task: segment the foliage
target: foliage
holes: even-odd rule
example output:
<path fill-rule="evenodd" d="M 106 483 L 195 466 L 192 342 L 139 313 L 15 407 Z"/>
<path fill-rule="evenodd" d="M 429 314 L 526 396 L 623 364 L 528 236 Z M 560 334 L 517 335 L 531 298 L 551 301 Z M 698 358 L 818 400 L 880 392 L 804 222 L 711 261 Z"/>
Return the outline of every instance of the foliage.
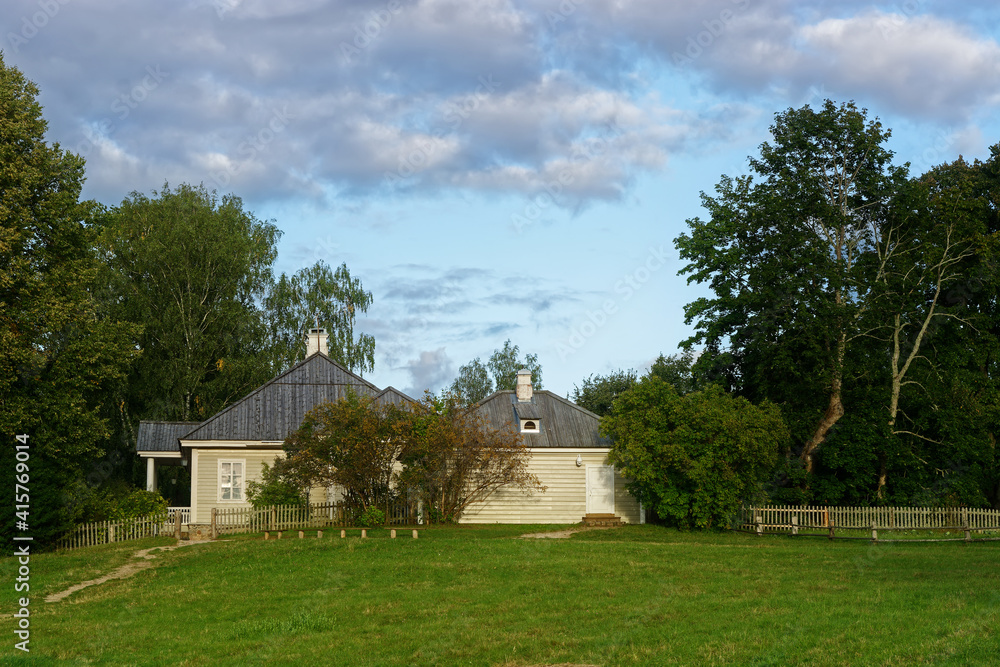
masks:
<path fill-rule="evenodd" d="M 752 176 L 720 180 L 715 197 L 702 196 L 711 220 L 689 219 L 690 232 L 676 239 L 690 281 L 709 283 L 714 295 L 688 304 L 684 312 L 697 331 L 687 344 L 702 343 L 706 349 L 694 366 L 698 374 L 756 402 L 767 398 L 780 405 L 794 441 L 775 480 L 800 489 L 775 487 L 780 497 L 829 502 L 888 503 L 940 497 L 940 502 L 1000 502 L 995 442 L 997 332 L 994 305 L 997 284 L 996 156 L 986 164 L 958 161 L 935 168 L 918 178 L 908 180 L 905 167 L 892 166 L 892 154 L 885 146 L 890 132 L 852 104 L 836 105 L 828 100 L 817 111 L 806 107 L 777 114 L 771 142 L 762 145 L 759 158 L 751 159 Z M 958 430 L 960 404 L 982 416 L 969 430 Z M 965 478 L 948 487 L 964 491 L 949 500 L 942 496 L 941 476 Z M 974 393 L 955 392 L 962 382 L 978 388 Z"/>
<path fill-rule="evenodd" d="M 682 395 L 706 388 L 710 383 L 697 365 L 698 360 L 694 352 L 690 347 L 676 354 L 666 357 L 661 353 L 651 366 L 648 375 L 658 377 L 675 388 Z"/>
<path fill-rule="evenodd" d="M 359 521 L 360 525 L 368 527 L 375 527 L 384 526 L 386 522 L 386 515 L 384 511 L 374 506 L 369 506 L 360 514 Z"/>
<path fill-rule="evenodd" d="M 458 375 L 451 387 L 451 393 L 468 405 L 477 403 L 490 395 L 494 392 L 494 385 L 487 369 L 478 357 L 466 364 L 460 367 Z"/>
<path fill-rule="evenodd" d="M 112 317 L 142 325 L 143 330 L 136 343 L 143 353 L 133 367 L 125 393 L 130 413 L 146 418 L 187 421 L 204 419 L 266 380 L 268 369 L 261 362 L 262 335 L 258 305 L 272 281 L 271 269 L 280 233 L 273 223 L 261 221 L 243 209 L 242 200 L 229 194 L 221 199 L 201 186 L 180 185 L 172 191 L 167 184 L 151 198 L 135 191 L 107 216 L 101 236 L 108 268 L 108 309 Z"/>
<path fill-rule="evenodd" d="M 123 521 L 143 517 L 166 517 L 169 503 L 158 493 L 140 489 L 134 489 L 129 493 L 120 499 L 111 514 L 111 519 L 115 521 Z"/>
<path fill-rule="evenodd" d="M 633 369 L 616 371 L 604 376 L 593 374 L 582 381 L 582 386 L 574 386 L 572 397 L 573 402 L 601 417 L 610 414 L 614 400 L 620 395 L 633 387 L 638 380 L 637 374 Z"/>
<path fill-rule="evenodd" d="M 532 373 L 532 385 L 534 390 L 542 390 L 542 369 L 536 354 L 527 354 L 521 358 L 519 347 L 507 339 L 502 349 L 495 349 L 485 367 L 478 357 L 466 365 L 460 367 L 458 376 L 452 385 L 450 391 L 468 405 L 475 404 L 496 391 L 516 389 L 516 372 L 524 367 Z"/>
<path fill-rule="evenodd" d="M 892 153 L 883 146 L 891 133 L 851 103 L 838 106 L 827 99 L 819 111 L 806 107 L 777 114 L 771 130 L 774 142 L 761 144 L 760 159 L 750 159 L 752 171 L 760 177 L 722 178 L 715 198 L 703 195 L 703 203 L 712 215 L 709 221 L 689 220 L 690 234 L 675 239 L 682 258 L 691 261 L 681 272 L 691 274 L 689 281 L 708 282 L 716 296 L 697 300 L 685 307 L 686 321 L 696 323 L 696 334 L 687 343 L 704 343 L 718 365 L 714 370 L 728 385 L 754 399 L 769 397 L 798 404 L 799 410 L 813 414 L 814 424 L 802 442 L 801 457 L 807 471 L 812 471 L 814 454 L 844 412 L 843 383 L 850 369 L 850 348 L 862 334 L 860 316 L 870 305 L 874 277 L 868 258 L 882 249 L 893 220 L 895 197 L 905 183 L 906 169 L 891 165 Z"/>
<path fill-rule="evenodd" d="M 532 386 L 534 390 L 542 390 L 542 371 L 537 354 L 526 354 L 522 359 L 518 345 L 512 345 L 510 339 L 506 340 L 502 349 L 495 350 L 487 363 L 497 391 L 514 390 L 516 385 L 516 372 L 523 368 L 529 370 L 532 375 Z"/>
<path fill-rule="evenodd" d="M 159 493 L 136 488 L 118 479 L 112 479 L 89 494 L 77 497 L 80 507 L 80 522 L 107 521 L 123 521 L 140 517 L 159 516 L 166 517 L 169 504 Z"/>
<path fill-rule="evenodd" d="M 301 506 L 306 504 L 307 496 L 303 489 L 292 480 L 281 476 L 281 469 L 279 465 L 272 467 L 263 462 L 261 472 L 261 481 L 248 480 L 246 494 L 248 500 L 254 508 L 258 508 L 282 505 Z"/>
<path fill-rule="evenodd" d="M 275 470 L 282 478 L 292 481 L 298 488 L 329 487 L 337 485 L 343 488 L 347 502 L 362 509 L 383 504 L 391 498 L 395 463 L 400 457 L 409 421 L 409 412 L 395 405 L 376 403 L 372 398 L 351 391 L 340 401 L 321 404 L 307 413 L 300 427 L 283 442 L 286 458 L 275 462 Z"/>
<path fill-rule="evenodd" d="M 457 521 L 470 505 L 484 501 L 500 489 L 528 492 L 545 489 L 536 476 L 528 471 L 530 452 L 517 431 L 509 425 L 501 429 L 493 428 L 469 406 L 453 396 L 438 399 L 428 394 L 420 403 L 414 406 L 400 459 L 403 466 L 399 476 L 401 486 L 422 500 L 425 514 L 434 522 L 447 523 Z"/>
<path fill-rule="evenodd" d="M 742 502 L 759 498 L 763 481 L 769 476 L 789 435 L 777 407 L 767 401 L 756 407 L 745 399 L 732 397 L 716 386 L 682 396 L 674 388 L 657 377 L 644 377 L 635 387 L 618 398 L 611 415 L 602 420 L 601 431 L 614 441 L 608 458 L 629 481 L 629 491 L 671 524 L 684 528 L 725 527 Z"/>
<path fill-rule="evenodd" d="M 100 284 L 92 223 L 97 204 L 78 201 L 84 177 L 84 159 L 44 140 L 47 125 L 37 99 L 38 89 L 0 56 L 0 260 L 0 436 L 4 439 L 1 469 L 15 471 L 14 435 L 28 434 L 31 508 L 27 523 L 36 544 L 44 544 L 60 536 L 80 512 L 64 491 L 75 481 L 85 477 L 91 464 L 105 452 L 113 403 L 105 388 L 121 379 L 135 351 L 131 347 L 132 328 L 102 316 L 94 295 Z M 15 516 L 6 511 L 0 530 L 4 543 L 9 545 Z M 8 507 L 14 508 L 14 484 L 9 483 L 0 496 Z"/>
<path fill-rule="evenodd" d="M 302 332 L 319 324 L 329 335 L 328 345 L 330 357 L 347 368 L 363 373 L 374 369 L 374 339 L 370 334 L 360 333 L 355 340 L 353 331 L 357 314 L 366 312 L 372 301 L 372 293 L 364 290 L 360 279 L 352 277 L 346 263 L 333 270 L 320 260 L 314 265 L 300 270 L 290 277 L 283 273 L 271 289 L 264 302 L 272 358 L 272 371 L 277 374 L 304 358 L 306 346 Z"/>

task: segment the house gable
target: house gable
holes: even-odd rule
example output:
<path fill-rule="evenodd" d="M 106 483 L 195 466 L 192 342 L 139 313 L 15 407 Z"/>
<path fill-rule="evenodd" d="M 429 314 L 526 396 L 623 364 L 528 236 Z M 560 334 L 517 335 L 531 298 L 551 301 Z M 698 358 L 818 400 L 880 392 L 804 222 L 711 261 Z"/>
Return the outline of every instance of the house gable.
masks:
<path fill-rule="evenodd" d="M 538 424 L 538 432 L 522 432 L 524 442 L 531 448 L 610 448 L 611 441 L 600 436 L 599 429 L 600 418 L 595 414 L 552 392 L 543 390 L 534 392 L 529 401 L 519 401 L 514 391 L 507 390 L 497 392 L 477 403 L 476 410 L 493 428 L 501 428 L 505 425 L 519 426 L 523 420 L 530 420 Z"/>
<path fill-rule="evenodd" d="M 375 385 L 347 370 L 322 353 L 316 353 L 257 389 L 241 400 L 214 415 L 184 437 L 182 446 L 196 446 L 203 441 L 231 441 L 281 442 L 301 425 L 306 413 L 322 403 L 339 401 L 352 391 L 360 395 L 376 396 L 382 393 Z"/>

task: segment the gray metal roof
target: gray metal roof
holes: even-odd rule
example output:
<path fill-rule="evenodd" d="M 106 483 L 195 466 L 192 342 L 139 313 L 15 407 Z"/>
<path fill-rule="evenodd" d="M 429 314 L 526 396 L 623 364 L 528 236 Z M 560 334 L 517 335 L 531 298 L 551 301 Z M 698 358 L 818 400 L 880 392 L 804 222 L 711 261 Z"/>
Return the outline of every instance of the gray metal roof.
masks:
<path fill-rule="evenodd" d="M 610 440 L 599 435 L 599 416 L 549 391 L 534 391 L 531 403 L 519 403 L 514 391 L 497 391 L 479 403 L 476 409 L 493 427 L 499 428 L 506 424 L 519 425 L 518 417 L 537 420 L 540 432 L 521 434 L 528 447 L 605 448 L 612 446 Z M 532 417 L 523 416 L 531 413 Z"/>
<path fill-rule="evenodd" d="M 360 395 L 375 396 L 381 392 L 376 386 L 340 366 L 323 354 L 314 354 L 282 374 L 262 386 L 241 400 L 208 419 L 183 439 L 188 440 L 282 441 L 300 426 L 306 413 L 320 403 L 340 401 L 351 390 Z"/>
<path fill-rule="evenodd" d="M 402 407 L 407 407 L 412 403 L 416 403 L 415 400 L 391 386 L 389 386 L 378 394 L 373 401 L 377 404 L 393 404 Z"/>
<path fill-rule="evenodd" d="M 180 452 L 179 439 L 199 426 L 200 422 L 172 422 L 140 421 L 138 431 L 136 448 L 138 452 Z"/>

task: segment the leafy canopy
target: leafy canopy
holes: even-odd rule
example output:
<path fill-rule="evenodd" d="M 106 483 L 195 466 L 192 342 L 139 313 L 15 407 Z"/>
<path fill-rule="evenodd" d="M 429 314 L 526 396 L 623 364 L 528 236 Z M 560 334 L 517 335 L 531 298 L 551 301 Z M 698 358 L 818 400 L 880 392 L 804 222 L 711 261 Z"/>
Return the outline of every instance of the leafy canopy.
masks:
<path fill-rule="evenodd" d="M 460 368 L 458 376 L 450 388 L 451 393 L 459 397 L 465 403 L 471 405 L 480 401 L 496 391 L 515 389 L 517 371 L 524 368 L 532 372 L 532 389 L 542 390 L 542 369 L 536 354 L 527 354 L 523 357 L 520 356 L 520 348 L 507 339 L 502 349 L 495 349 L 485 365 L 477 358 Z"/>
<path fill-rule="evenodd" d="M 745 399 L 731 396 L 717 386 L 683 395 L 658 377 L 647 376 L 616 400 L 612 413 L 601 421 L 601 432 L 614 441 L 608 458 L 627 480 L 630 492 L 671 524 L 684 528 L 725 527 L 745 500 L 757 499 L 788 437 L 788 432 L 777 406 L 767 402 L 755 406 Z"/>
<path fill-rule="evenodd" d="M 15 68 L 5 64 L 0 53 L 0 437 L 5 438 L 0 470 L 15 471 L 13 439 L 18 434 L 28 434 L 32 504 L 28 524 L 38 545 L 56 538 L 80 515 L 81 507 L 67 490 L 86 475 L 105 450 L 115 403 L 105 388 L 120 381 L 135 353 L 132 343 L 134 328 L 104 316 L 95 295 L 101 287 L 93 226 L 97 203 L 79 201 L 84 175 L 84 159 L 45 141 L 46 123 L 37 99 L 38 89 Z M 4 544 L 15 526 L 12 509 L 0 525 Z M 14 508 L 14 486 L 11 481 L 0 496 L 9 508 Z"/>

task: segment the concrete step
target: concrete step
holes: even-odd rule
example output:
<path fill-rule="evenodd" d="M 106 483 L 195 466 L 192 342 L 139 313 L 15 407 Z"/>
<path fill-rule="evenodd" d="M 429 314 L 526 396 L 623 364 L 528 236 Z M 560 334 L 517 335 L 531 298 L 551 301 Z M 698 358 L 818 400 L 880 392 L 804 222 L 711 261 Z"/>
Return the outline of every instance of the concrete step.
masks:
<path fill-rule="evenodd" d="M 614 514 L 588 514 L 583 517 L 582 522 L 587 526 L 614 527 L 618 527 L 624 525 L 620 517 Z"/>

